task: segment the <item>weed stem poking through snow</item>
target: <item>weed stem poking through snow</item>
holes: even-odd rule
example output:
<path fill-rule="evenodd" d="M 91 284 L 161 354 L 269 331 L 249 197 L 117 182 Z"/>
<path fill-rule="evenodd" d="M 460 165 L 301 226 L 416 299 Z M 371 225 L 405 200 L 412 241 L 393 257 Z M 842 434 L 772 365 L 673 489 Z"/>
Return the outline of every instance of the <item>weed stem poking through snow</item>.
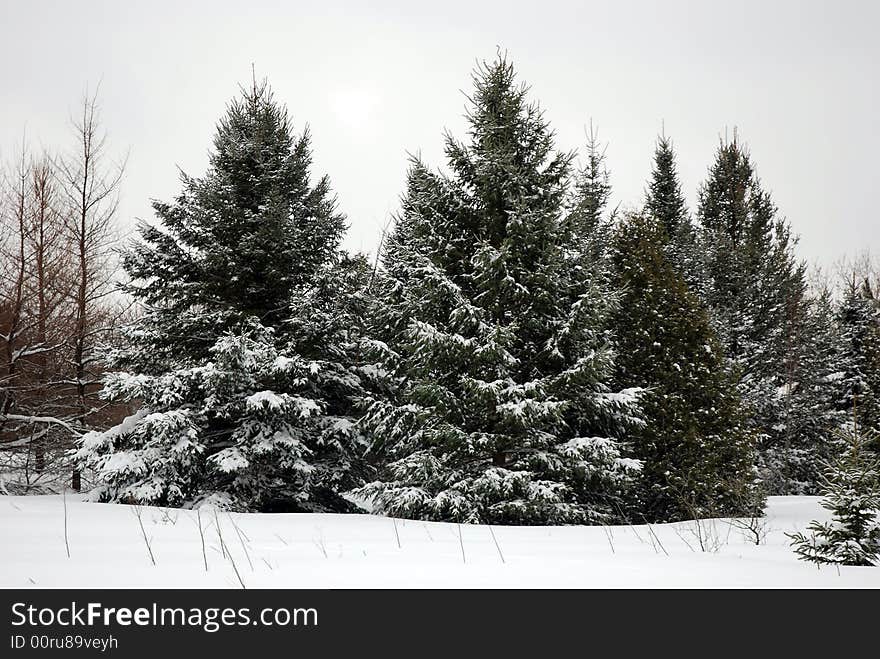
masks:
<path fill-rule="evenodd" d="M 249 555 L 249 553 L 245 544 L 245 541 L 243 533 L 235 522 L 230 513 L 227 510 L 227 515 L 239 539 L 247 560 L 252 571 L 254 571 L 254 567 Z"/>
<path fill-rule="evenodd" d="M 204 532 L 201 521 L 200 514 L 200 510 L 197 509 L 197 517 L 198 529 L 200 536 L 205 571 L 208 572 L 208 564 L 207 560 Z"/>
<path fill-rule="evenodd" d="M 643 515 L 643 518 L 650 534 L 656 542 L 657 544 L 666 556 L 669 556 L 668 552 L 653 529 L 652 525 L 648 522 L 646 518 L 645 519 Z"/>
<path fill-rule="evenodd" d="M 245 584 L 240 574 L 236 564 L 231 553 L 227 549 L 220 530 L 219 523 L 218 525 L 218 535 L 220 539 L 221 549 L 226 557 L 228 558 L 232 566 L 236 576 L 243 590 L 247 589 L 246 588 Z M 215 517 L 216 515 L 216 508 L 215 510 Z"/>
<path fill-rule="evenodd" d="M 64 510 L 64 537 L 67 556 L 69 558 L 71 557 L 69 545 L 68 530 L 68 514 L 66 500 L 66 487 L 62 491 L 63 504 Z"/>
<path fill-rule="evenodd" d="M 220 545 L 223 558 L 226 559 L 227 555 L 225 547 L 225 544 L 223 540 L 220 522 L 216 507 L 214 510 L 215 523 L 215 527 L 220 541 Z"/>
<path fill-rule="evenodd" d="M 466 565 L 466 559 L 463 541 L 461 525 L 462 524 L 458 523 L 458 534 L 460 543 L 461 551 L 463 561 Z"/>
<path fill-rule="evenodd" d="M 604 532 L 610 546 L 612 553 L 616 555 L 615 547 L 613 541 L 613 537 L 610 531 L 606 525 L 602 525 L 603 532 Z"/>
<path fill-rule="evenodd" d="M 502 563 L 505 564 L 506 562 L 499 544 L 494 532 L 493 527 L 489 524 L 489 530 L 494 542 Z"/>
<path fill-rule="evenodd" d="M 139 505 L 135 505 L 132 510 L 133 513 L 136 517 L 145 543 L 153 566 L 156 566 L 156 562 L 152 551 L 151 544 L 147 536 L 142 520 L 142 510 Z"/>

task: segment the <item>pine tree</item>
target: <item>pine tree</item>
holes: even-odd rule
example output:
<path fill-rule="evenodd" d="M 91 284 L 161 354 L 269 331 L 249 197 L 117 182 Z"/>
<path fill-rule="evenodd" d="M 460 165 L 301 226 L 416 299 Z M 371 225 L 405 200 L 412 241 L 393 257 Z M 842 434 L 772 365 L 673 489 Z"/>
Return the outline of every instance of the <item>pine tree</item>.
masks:
<path fill-rule="evenodd" d="M 606 312 L 612 308 L 616 301 L 616 293 L 611 291 L 611 271 L 609 257 L 611 237 L 618 210 L 614 208 L 609 213 L 608 206 L 612 192 L 609 172 L 606 165 L 606 146 L 599 142 L 598 131 L 591 122 L 584 151 L 584 160 L 575 170 L 571 180 L 571 192 L 566 197 L 560 220 L 561 224 L 560 231 L 566 238 L 561 254 L 565 268 L 576 273 L 582 282 L 588 284 L 596 294 L 606 294 L 610 305 Z"/>
<path fill-rule="evenodd" d="M 835 405 L 838 410 L 850 410 L 857 399 L 862 426 L 880 431 L 880 327 L 878 323 L 878 314 L 868 285 L 851 281 L 838 313 L 841 337 L 840 377 Z"/>
<path fill-rule="evenodd" d="M 429 171 L 419 160 L 412 161 L 401 211 L 383 256 L 379 298 L 388 302 L 376 315 L 374 345 L 394 383 L 391 399 L 375 399 L 366 416 L 366 428 L 382 443 L 391 461 L 383 477 L 360 491 L 375 502 L 375 511 L 402 517 L 482 523 L 588 523 L 611 519 L 639 463 L 624 456 L 623 437 L 637 421 L 634 391 L 613 392 L 607 387 L 614 360 L 603 329 L 611 298 L 591 276 L 586 237 L 576 234 L 565 212 L 573 154 L 555 152 L 553 135 L 536 104 L 527 102 L 527 88 L 516 85 L 512 64 L 502 58 L 475 71 L 468 143 L 446 137 L 449 176 Z"/>
<path fill-rule="evenodd" d="M 725 352 L 741 375 L 740 387 L 743 398 L 749 408 L 752 426 L 759 436 L 763 472 L 772 493 L 798 492 L 807 474 L 798 473 L 799 456 L 824 440 L 822 435 L 796 434 L 795 429 L 805 426 L 796 414 L 815 414 L 799 397 L 810 388 L 803 385 L 815 368 L 809 363 L 810 355 L 803 349 L 808 319 L 804 265 L 796 261 L 793 251 L 794 242 L 787 222 L 780 218 L 769 194 L 762 189 L 748 154 L 734 136 L 734 141 L 721 143 L 708 178 L 699 191 L 699 250 L 703 255 L 705 283 L 701 292 L 709 307 Z"/>
<path fill-rule="evenodd" d="M 880 469 L 880 462 L 875 453 L 866 449 L 869 443 L 876 442 L 877 432 L 859 426 L 854 412 L 854 419 L 843 432 L 839 432 L 840 438 L 846 445 L 846 451 L 825 467 L 822 506 L 832 512 L 832 520 L 826 524 L 814 520 L 808 528 L 810 536 L 800 533 L 790 534 L 795 552 L 803 559 L 814 563 L 859 566 L 873 566 L 880 560 Z"/>
<path fill-rule="evenodd" d="M 563 217 L 564 230 L 570 237 L 569 249 L 564 251 L 564 258 L 569 259 L 571 268 L 586 268 L 598 286 L 607 286 L 609 277 L 608 254 L 611 230 L 617 214 L 617 209 L 607 212 L 612 191 L 609 172 L 606 165 L 606 147 L 599 143 L 598 131 L 591 122 L 585 148 L 585 160 L 575 173 L 573 179 L 573 191 L 567 202 L 568 208 Z"/>
<path fill-rule="evenodd" d="M 311 149 L 308 130 L 296 136 L 285 108 L 276 103 L 265 80 L 235 98 L 217 127 L 208 173 L 200 179 L 181 174 L 183 191 L 173 203 L 153 202 L 159 225 L 141 224 L 139 241 L 124 256 L 124 267 L 135 283 L 128 287 L 129 293 L 150 307 L 154 322 L 159 328 L 144 359 L 133 353 L 127 356 L 133 366 L 145 369 L 164 367 L 166 358 L 175 363 L 179 355 L 206 357 L 216 337 L 251 316 L 267 327 L 276 327 L 293 312 L 290 291 L 309 284 L 318 268 L 335 258 L 345 227 L 345 217 L 337 211 L 327 176 L 310 185 Z"/>
<path fill-rule="evenodd" d="M 644 210 L 647 215 L 659 222 L 667 238 L 666 249 L 672 262 L 692 290 L 699 293 L 702 289 L 703 277 L 701 263 L 695 241 L 695 232 L 681 187 L 672 140 L 662 133 L 655 146 L 652 171 L 645 197 Z"/>
<path fill-rule="evenodd" d="M 338 249 L 346 221 L 338 211 L 326 177 L 310 184 L 311 151 L 308 134 L 294 135 L 286 110 L 275 102 L 266 82 L 243 90 L 218 125 L 208 171 L 202 179 L 182 175 L 183 191 L 174 203 L 154 203 L 159 224 L 141 226 L 141 238 L 125 255 L 124 264 L 131 281 L 126 290 L 143 306 L 143 314 L 128 331 L 126 344 L 112 357 L 118 371 L 107 380 L 104 396 L 138 404 L 140 409 L 116 428 L 84 437 L 77 457 L 97 471 L 99 485 L 93 495 L 103 500 L 190 506 L 206 500 L 234 509 L 337 510 L 350 507 L 339 493 L 357 484 L 355 403 L 364 394 L 355 363 L 362 304 L 359 300 L 369 270 L 363 260 L 345 257 Z"/>
<path fill-rule="evenodd" d="M 643 382 L 648 389 L 642 400 L 646 425 L 637 431 L 633 446 L 644 465 L 636 511 L 651 521 L 670 521 L 710 516 L 739 516 L 761 507 L 761 497 L 755 483 L 755 449 L 751 435 L 746 429 L 735 379 L 727 372 L 724 356 L 712 329 L 705 308 L 690 291 L 666 253 L 671 240 L 666 231 L 667 222 L 647 216 L 628 215 L 615 230 L 613 258 L 617 286 L 625 290 L 620 305 L 612 317 L 616 335 L 618 382 Z"/>
<path fill-rule="evenodd" d="M 807 297 L 807 309 L 795 340 L 790 342 L 788 383 L 784 386 L 782 398 L 783 432 L 782 441 L 764 448 L 763 465 L 778 465 L 779 469 L 765 471 L 769 490 L 791 494 L 817 494 L 822 478 L 822 465 L 840 452 L 840 443 L 834 439 L 833 431 L 845 423 L 848 415 L 846 410 L 837 403 L 844 360 L 839 325 L 836 319 L 835 303 L 826 289 Z"/>
<path fill-rule="evenodd" d="M 600 144 L 597 131 L 591 123 L 586 146 L 586 161 L 578 171 L 575 180 L 575 207 L 568 217 L 569 221 L 577 222 L 579 230 L 585 235 L 593 235 L 601 231 L 608 223 L 604 217 L 611 195 L 610 175 L 606 166 L 605 148 Z"/>
<path fill-rule="evenodd" d="M 690 218 L 678 175 L 675 154 L 671 140 L 664 133 L 658 139 L 655 149 L 653 167 L 645 198 L 645 210 L 649 216 L 657 220 L 670 240 L 674 240 L 684 232 L 689 233 L 692 228 Z"/>

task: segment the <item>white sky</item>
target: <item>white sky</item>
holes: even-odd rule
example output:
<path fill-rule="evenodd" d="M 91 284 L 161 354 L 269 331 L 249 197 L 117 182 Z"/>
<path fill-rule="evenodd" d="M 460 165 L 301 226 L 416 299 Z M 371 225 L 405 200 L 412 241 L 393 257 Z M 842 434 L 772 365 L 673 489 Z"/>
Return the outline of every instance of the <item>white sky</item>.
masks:
<path fill-rule="evenodd" d="M 829 264 L 845 253 L 880 249 L 875 199 L 880 181 L 880 133 L 877 129 L 880 2 L 771 0 L 703 1 L 493 2 L 462 1 L 312 2 L 251 1 L 166 2 L 0 0 L 0 159 L 14 154 L 25 128 L 33 146 L 55 147 L 66 140 L 67 119 L 86 85 L 100 80 L 104 122 L 116 152 L 131 151 L 120 212 L 123 220 L 152 217 L 149 198 L 170 199 L 179 189 L 176 166 L 193 175 L 203 174 L 214 126 L 239 84 L 250 80 L 252 62 L 289 108 L 298 129 L 307 122 L 312 130 L 317 173 L 328 172 L 351 225 L 349 247 L 373 250 L 380 227 L 397 203 L 403 187 L 407 152 L 420 151 L 430 164 L 441 165 L 443 127 L 462 134 L 464 105 L 475 60 L 493 58 L 497 44 L 506 49 L 556 129 L 562 149 L 581 147 L 591 117 L 607 147 L 616 203 L 639 203 L 650 168 L 654 139 L 663 123 L 676 144 L 682 181 L 692 205 L 721 134 L 736 125 L 750 148 L 763 181 L 801 239 L 800 254 L 809 261 Z"/>

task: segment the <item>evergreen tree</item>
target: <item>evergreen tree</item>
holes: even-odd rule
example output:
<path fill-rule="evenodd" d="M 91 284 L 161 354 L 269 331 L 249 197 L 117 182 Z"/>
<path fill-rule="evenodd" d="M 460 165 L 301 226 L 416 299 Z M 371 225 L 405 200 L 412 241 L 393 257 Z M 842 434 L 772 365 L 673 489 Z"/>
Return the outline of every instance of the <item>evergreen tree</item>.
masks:
<path fill-rule="evenodd" d="M 143 360 L 136 352 L 126 355 L 132 367 L 163 369 L 168 358 L 174 364 L 181 354 L 191 358 L 206 357 L 216 337 L 251 316 L 267 327 L 277 327 L 294 312 L 290 291 L 309 284 L 320 267 L 337 257 L 338 246 L 345 230 L 345 217 L 338 212 L 326 175 L 311 186 L 309 174 L 312 160 L 309 132 L 295 135 L 286 109 L 275 101 L 265 80 L 234 99 L 217 127 L 208 172 L 200 179 L 181 174 L 183 191 L 173 203 L 153 202 L 159 225 L 142 224 L 140 231 L 142 239 L 125 254 L 124 265 L 133 282 L 126 291 L 150 307 L 153 323 L 159 327 Z"/>
<path fill-rule="evenodd" d="M 560 233 L 567 237 L 560 254 L 565 268 L 577 273 L 582 282 L 587 282 L 596 294 L 609 296 L 609 311 L 614 305 L 618 296 L 610 288 L 611 273 L 609 255 L 611 236 L 617 213 L 617 207 L 608 213 L 608 206 L 612 191 L 609 172 L 606 165 L 606 146 L 599 143 L 597 130 L 591 122 L 584 151 L 585 158 L 571 178 L 571 191 L 566 197 L 560 219 Z M 606 326 L 606 335 L 610 337 L 611 327 Z"/>
<path fill-rule="evenodd" d="M 139 411 L 106 433 L 92 433 L 83 438 L 77 457 L 97 471 L 96 498 L 188 506 L 207 499 L 229 508 L 271 510 L 348 509 L 339 493 L 357 484 L 355 403 L 364 394 L 355 361 L 363 303 L 359 300 L 369 270 L 363 260 L 345 257 L 338 248 L 345 225 L 326 178 L 310 184 L 311 153 L 308 134 L 294 135 L 286 110 L 275 102 L 266 83 L 255 85 L 230 104 L 217 129 L 208 172 L 201 179 L 182 176 L 184 190 L 174 203 L 154 203 L 159 225 L 141 227 L 141 239 L 125 255 L 124 264 L 131 281 L 126 290 L 142 305 L 143 314 L 128 331 L 126 344 L 111 358 L 119 371 L 108 379 L 104 396 L 137 403 Z"/>
<path fill-rule="evenodd" d="M 761 498 L 755 484 L 755 448 L 750 433 L 746 430 L 735 379 L 728 373 L 722 351 L 711 327 L 707 312 L 675 269 L 665 250 L 670 240 L 666 222 L 646 216 L 630 215 L 622 221 L 615 232 L 613 257 L 616 285 L 625 291 L 619 307 L 612 317 L 616 333 L 618 382 L 642 382 L 649 388 L 642 400 L 646 423 L 635 435 L 635 454 L 644 463 L 637 511 L 652 521 L 671 521 L 709 516 L 738 516 L 760 507 Z"/>
<path fill-rule="evenodd" d="M 663 230 L 670 240 L 674 240 L 684 232 L 689 233 L 692 228 L 690 218 L 678 175 L 675 155 L 671 140 L 664 134 L 659 137 L 655 149 L 653 167 L 645 198 L 645 211 L 659 222 Z"/>
<path fill-rule="evenodd" d="M 762 189 L 749 156 L 734 136 L 734 141 L 722 143 L 708 177 L 699 192 L 699 250 L 703 255 L 705 282 L 702 292 L 709 307 L 725 352 L 741 375 L 740 386 L 743 397 L 750 410 L 751 423 L 760 440 L 763 473 L 773 493 L 797 492 L 806 475 L 798 472 L 799 456 L 824 440 L 822 435 L 796 435 L 794 429 L 805 426 L 794 414 L 815 414 L 800 398 L 810 388 L 802 386 L 815 370 L 802 346 L 806 336 L 808 309 L 804 266 L 796 261 L 793 251 L 794 242 L 787 222 L 779 217 L 769 194 Z"/>
<path fill-rule="evenodd" d="M 807 299 L 807 306 L 802 325 L 790 345 L 788 379 L 781 393 L 781 411 L 783 422 L 780 442 L 764 447 L 763 465 L 779 465 L 779 469 L 765 472 L 769 490 L 794 494 L 817 494 L 822 478 L 822 465 L 836 456 L 840 450 L 840 443 L 835 440 L 833 431 L 846 423 L 847 411 L 835 403 L 844 357 L 841 345 L 840 329 L 836 319 L 834 302 L 828 290 L 823 290 Z"/>
<path fill-rule="evenodd" d="M 875 453 L 866 449 L 867 444 L 876 440 L 876 431 L 861 428 L 854 419 L 840 435 L 847 448 L 843 454 L 827 465 L 824 477 L 822 506 L 833 513 L 830 523 L 813 522 L 808 528 L 810 536 L 800 533 L 790 535 L 795 552 L 803 559 L 814 563 L 859 566 L 873 566 L 880 560 L 880 524 L 877 519 L 880 512 L 880 462 Z"/>
<path fill-rule="evenodd" d="M 395 385 L 391 399 L 376 399 L 367 414 L 365 427 L 382 442 L 392 461 L 382 478 L 360 491 L 375 502 L 375 511 L 402 517 L 487 523 L 589 523 L 611 519 L 639 463 L 625 457 L 622 440 L 637 421 L 634 391 L 612 392 L 608 387 L 614 359 L 605 336 L 605 320 L 612 298 L 590 274 L 589 236 L 578 235 L 565 211 L 572 155 L 555 151 L 553 135 L 536 104 L 528 103 L 526 88 L 516 85 L 513 66 L 503 58 L 475 72 L 468 143 L 446 137 L 449 176 L 429 171 L 418 159 L 412 162 L 399 217 L 384 254 L 379 297 L 388 302 L 377 314 L 374 345 Z"/>
<path fill-rule="evenodd" d="M 840 379 L 835 404 L 838 410 L 850 410 L 857 401 L 862 426 L 880 431 L 880 327 L 877 322 L 878 315 L 868 283 L 859 284 L 851 281 L 838 313 L 841 337 Z"/>
<path fill-rule="evenodd" d="M 644 210 L 647 215 L 659 222 L 667 238 L 666 249 L 673 264 L 694 292 L 699 293 L 702 289 L 703 277 L 699 255 L 696 248 L 694 228 L 682 190 L 677 168 L 675 155 L 671 139 L 663 133 L 658 139 L 655 147 L 652 171 L 645 197 Z"/>
<path fill-rule="evenodd" d="M 600 144 L 597 130 L 591 122 L 585 150 L 585 160 L 575 173 L 573 179 L 573 191 L 566 203 L 567 209 L 562 218 L 563 228 L 571 237 L 570 249 L 564 250 L 563 258 L 568 259 L 570 268 L 586 268 L 598 286 L 607 286 L 609 277 L 608 254 L 611 231 L 618 209 L 606 213 L 612 192 L 609 172 L 606 165 L 606 147 Z"/>
<path fill-rule="evenodd" d="M 609 224 L 604 217 L 611 195 L 610 175 L 606 166 L 605 148 L 600 145 L 598 138 L 598 132 L 591 124 L 586 147 L 586 161 L 578 171 L 575 180 L 575 207 L 568 217 L 569 221 L 577 222 L 579 230 L 586 235 L 593 235 Z"/>

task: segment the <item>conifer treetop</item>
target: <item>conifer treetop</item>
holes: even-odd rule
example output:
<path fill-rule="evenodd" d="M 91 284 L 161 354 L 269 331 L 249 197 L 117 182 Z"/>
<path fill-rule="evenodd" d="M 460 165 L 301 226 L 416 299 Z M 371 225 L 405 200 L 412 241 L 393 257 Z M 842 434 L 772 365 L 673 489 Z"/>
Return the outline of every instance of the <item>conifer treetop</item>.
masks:
<path fill-rule="evenodd" d="M 675 155 L 671 138 L 664 133 L 659 136 L 655 147 L 653 168 L 651 177 L 646 194 L 645 207 L 650 214 L 662 223 L 668 236 L 675 237 L 688 222 L 688 211 L 678 175 Z"/>
<path fill-rule="evenodd" d="M 266 79 L 241 88 L 218 123 L 206 173 L 199 178 L 181 174 L 183 190 L 172 203 L 154 201 L 158 223 L 140 226 L 141 239 L 133 244 L 123 262 L 131 280 L 128 291 L 154 313 L 167 314 L 178 338 L 190 334 L 204 340 L 176 341 L 169 332 L 153 338 L 165 348 L 171 343 L 201 357 L 219 333 L 253 317 L 268 327 L 280 328 L 284 318 L 290 315 L 291 291 L 310 285 L 322 265 L 337 260 L 345 224 L 326 176 L 311 182 L 312 155 L 308 130 L 296 135 L 286 108 L 276 101 Z"/>

